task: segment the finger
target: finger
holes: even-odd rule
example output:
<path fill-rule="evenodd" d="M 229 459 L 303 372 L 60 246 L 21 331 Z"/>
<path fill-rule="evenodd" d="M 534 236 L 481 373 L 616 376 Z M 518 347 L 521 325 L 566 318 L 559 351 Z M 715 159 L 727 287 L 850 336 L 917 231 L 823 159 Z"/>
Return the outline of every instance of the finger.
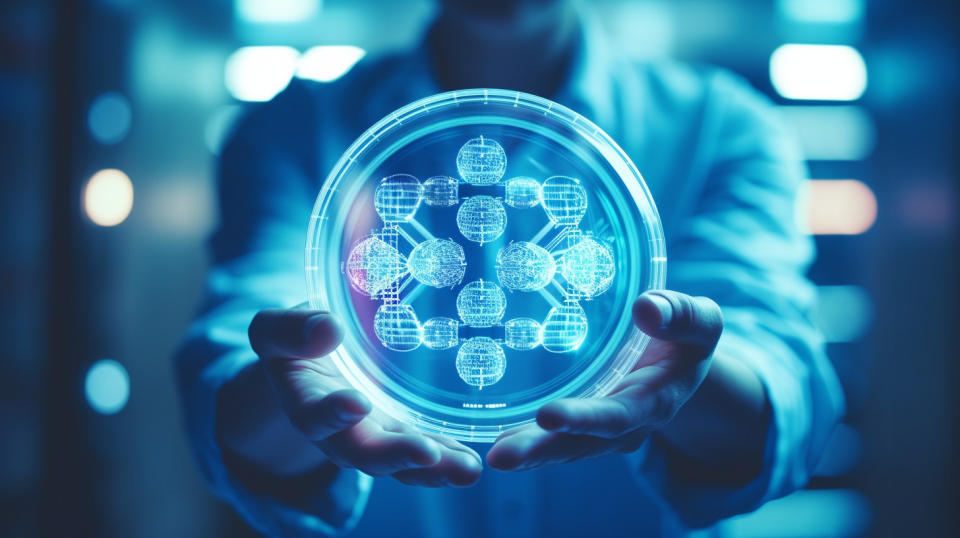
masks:
<path fill-rule="evenodd" d="M 353 427 L 333 435 L 318 444 L 340 466 L 356 468 L 373 476 L 382 476 L 409 469 L 434 466 L 440 462 L 442 455 L 441 447 L 437 442 L 422 434 L 411 432 L 387 432 L 372 420 L 366 419 Z"/>
<path fill-rule="evenodd" d="M 646 292 L 637 298 L 633 306 L 633 319 L 638 328 L 655 339 L 677 343 L 698 349 L 707 354 L 712 352 L 721 334 L 723 326 L 722 314 L 718 305 L 707 297 L 695 297 L 668 290 L 654 290 Z"/>
<path fill-rule="evenodd" d="M 524 471 L 547 465 L 562 463 L 607 454 L 617 449 L 618 441 L 585 435 L 547 432 L 535 426 L 526 428 L 521 432 L 499 439 L 487 454 L 487 462 L 491 467 L 505 471 Z"/>
<path fill-rule="evenodd" d="M 566 399 L 556 400 L 545 405 L 538 411 L 536 419 L 539 426 L 545 430 L 560 433 L 586 434 L 604 438 L 615 438 L 641 427 L 661 420 L 657 401 L 659 397 L 655 392 L 634 398 L 625 398 L 618 396 L 588 399 Z"/>
<path fill-rule="evenodd" d="M 301 359 L 321 357 L 333 351 L 342 340 L 343 330 L 337 319 L 331 313 L 308 310 L 296 310 L 273 309 L 260 311 L 252 321 L 248 330 L 249 338 L 253 349 L 259 357 L 266 360 L 278 358 L 294 358 Z"/>
<path fill-rule="evenodd" d="M 312 441 L 320 441 L 357 424 L 370 413 L 372 407 L 369 401 L 360 393 L 353 389 L 343 389 L 318 398 L 304 399 L 297 396 L 289 398 L 281 391 L 281 401 L 292 424 L 308 439 Z"/>
<path fill-rule="evenodd" d="M 461 445 L 460 448 L 452 448 L 447 444 L 438 440 L 442 447 L 442 453 L 440 461 L 435 465 L 419 469 L 404 470 L 393 474 L 394 478 L 405 484 L 429 487 L 466 487 L 475 484 L 480 478 L 482 471 L 482 461 L 477 453 Z"/>

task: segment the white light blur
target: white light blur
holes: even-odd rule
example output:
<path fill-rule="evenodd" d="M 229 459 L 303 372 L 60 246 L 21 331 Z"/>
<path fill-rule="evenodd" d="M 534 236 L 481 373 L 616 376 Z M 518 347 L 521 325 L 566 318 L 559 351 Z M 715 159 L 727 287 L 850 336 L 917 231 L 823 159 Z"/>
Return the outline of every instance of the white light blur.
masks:
<path fill-rule="evenodd" d="M 834 285 L 830 286 L 818 286 L 818 307 L 814 317 L 817 325 L 828 343 L 840 343 L 855 342 L 861 339 L 869 329 L 873 322 L 875 313 L 874 304 L 869 294 L 864 288 L 854 285 Z"/>
<path fill-rule="evenodd" d="M 87 182 L 83 190 L 82 199 L 83 209 L 90 220 L 99 226 L 114 226 L 119 224 L 127 218 L 132 210 L 134 198 L 134 191 L 132 183 L 127 175 L 120 170 L 112 169 L 104 169 L 94 174 Z"/>
<path fill-rule="evenodd" d="M 866 184 L 858 180 L 846 179 L 830 179 L 828 180 L 809 180 L 798 196 L 796 209 L 797 225 L 808 233 L 815 235 L 857 235 L 868 231 L 877 219 L 877 201 L 874 193 Z"/>
<path fill-rule="evenodd" d="M 85 380 L 85 394 L 88 403 L 94 411 L 106 415 L 115 414 L 124 408 L 129 398 L 130 388 L 129 377 L 125 368 L 117 360 L 103 359 L 94 363 L 88 371 Z"/>
<path fill-rule="evenodd" d="M 87 120 L 88 127 L 93 138 L 102 144 L 108 145 L 115 144 L 123 140 L 129 132 L 132 116 L 130 103 L 125 96 L 117 92 L 107 92 L 95 98 L 88 111 Z"/>
<path fill-rule="evenodd" d="M 839 24 L 854 23 L 860 21 L 864 14 L 864 0 L 778 0 L 777 4 L 778 10 L 785 18 L 798 22 L 807 23 L 818 23 Z"/>
<path fill-rule="evenodd" d="M 788 125 L 793 129 L 807 160 L 824 160 L 847 161 L 862 160 L 869 156 L 874 147 L 876 139 L 876 126 L 870 115 L 864 108 L 854 105 L 834 105 L 830 106 L 785 106 L 779 107 Z"/>
<path fill-rule="evenodd" d="M 236 17 L 246 22 L 257 23 L 293 23 L 300 22 L 310 19 L 320 10 L 321 4 L 320 0 L 235 0 L 235 11 Z"/>
<path fill-rule="evenodd" d="M 840 45 L 785 44 L 777 48 L 770 57 L 770 76 L 774 87 L 780 95 L 788 99 L 801 100 L 821 100 L 852 101 L 860 98 L 867 88 L 867 69 L 863 58 L 857 50 L 850 46 Z"/>
<path fill-rule="evenodd" d="M 338 46 L 318 46 L 308 49 L 301 57 L 296 73 L 296 77 L 323 82 L 331 82 L 343 76 L 361 59 L 365 56 L 365 51 L 359 47 L 344 45 Z"/>
<path fill-rule="evenodd" d="M 228 59 L 225 65 L 225 85 L 230 94 L 238 100 L 255 102 L 268 101 L 285 88 L 296 71 L 300 54 L 295 48 L 284 46 L 251 46 L 237 49 Z"/>

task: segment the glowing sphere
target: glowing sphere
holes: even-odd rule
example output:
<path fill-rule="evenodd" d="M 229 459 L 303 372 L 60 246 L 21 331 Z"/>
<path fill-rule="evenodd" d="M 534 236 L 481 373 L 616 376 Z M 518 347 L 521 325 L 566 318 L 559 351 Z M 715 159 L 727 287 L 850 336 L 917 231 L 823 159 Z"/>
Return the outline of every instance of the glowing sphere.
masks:
<path fill-rule="evenodd" d="M 541 345 L 545 350 L 556 353 L 563 353 L 577 350 L 583 342 L 586 336 L 588 327 L 587 319 L 583 310 L 577 303 L 569 302 L 553 308 L 549 312 L 543 324 L 541 332 Z"/>
<path fill-rule="evenodd" d="M 413 309 L 410 305 L 402 304 L 383 304 L 378 309 L 374 317 L 374 326 L 375 334 L 384 346 L 395 351 L 411 351 L 419 347 L 423 340 L 423 334 L 421 326 Z"/>
<path fill-rule="evenodd" d="M 456 304 L 459 315 L 465 324 L 471 327 L 489 327 L 500 322 L 506 309 L 506 297 L 502 289 L 491 281 L 477 280 L 466 284 L 459 293 L 456 300 Z"/>
<path fill-rule="evenodd" d="M 517 350 L 531 350 L 535 348 L 540 344 L 541 336 L 541 324 L 532 318 L 514 318 L 506 322 L 504 326 L 505 330 L 505 337 L 504 342 L 507 347 Z"/>
<path fill-rule="evenodd" d="M 355 244 L 348 256 L 345 266 L 346 273 L 353 288 L 369 296 L 374 296 L 388 288 L 403 274 L 405 262 L 402 255 L 393 246 L 374 236 L 370 236 Z"/>
<path fill-rule="evenodd" d="M 463 278 L 466 268 L 466 263 L 463 248 L 454 241 L 445 239 L 430 239 L 417 244 L 411 252 L 407 260 L 407 267 L 413 277 L 418 281 L 426 285 L 438 288 L 451 287 L 459 283 Z"/>
<path fill-rule="evenodd" d="M 375 209 L 383 221 L 389 224 L 409 221 L 418 209 L 422 196 L 422 186 L 417 178 L 408 174 L 395 174 L 382 179 L 375 192 L 374 201 Z"/>
<path fill-rule="evenodd" d="M 501 284 L 508 289 L 522 291 L 535 291 L 546 287 L 553 278 L 556 271 L 556 264 L 551 254 L 543 248 L 533 243 L 527 242 L 513 242 L 499 251 L 496 260 L 496 273 Z"/>
<path fill-rule="evenodd" d="M 560 271 L 566 281 L 584 295 L 590 297 L 595 296 L 607 290 L 612 285 L 615 269 L 613 254 L 609 247 L 589 237 L 583 237 L 580 241 L 566 250 L 560 259 Z"/>
<path fill-rule="evenodd" d="M 427 179 L 423 184 L 423 198 L 425 203 L 432 206 L 447 207 L 452 206 L 457 204 L 459 200 L 459 183 L 457 179 L 447 176 L 434 176 Z"/>
<path fill-rule="evenodd" d="M 495 184 L 505 175 L 507 160 L 506 153 L 500 144 L 492 139 L 481 136 L 470 140 L 463 145 L 456 156 L 456 166 L 461 177 L 468 183 L 481 186 Z"/>
<path fill-rule="evenodd" d="M 563 226 L 572 226 L 577 225 L 586 213 L 587 203 L 587 196 L 586 191 L 578 179 L 565 176 L 553 176 L 544 181 L 541 190 L 541 203 L 550 220 L 555 224 Z"/>
<path fill-rule="evenodd" d="M 458 351 L 455 363 L 457 371 L 462 380 L 469 385 L 481 388 L 497 383 L 504 375 L 506 364 L 505 354 L 501 346 L 495 341 L 488 337 L 475 337 L 465 341 Z"/>
<path fill-rule="evenodd" d="M 505 182 L 505 203 L 510 206 L 515 208 L 522 209 L 535 207 L 540 201 L 541 193 L 541 186 L 539 182 L 530 177 L 519 176 L 510 179 Z"/>
<path fill-rule="evenodd" d="M 431 349 L 442 350 L 454 347 L 458 344 L 459 340 L 458 334 L 459 322 L 453 319 L 445 317 L 435 317 L 427 320 L 423 325 L 423 342 L 425 346 Z"/>
<path fill-rule="evenodd" d="M 495 240 L 503 234 L 507 223 L 506 211 L 499 199 L 484 195 L 479 195 L 465 199 L 458 210 L 456 219 L 458 228 L 467 239 L 481 244 Z"/>

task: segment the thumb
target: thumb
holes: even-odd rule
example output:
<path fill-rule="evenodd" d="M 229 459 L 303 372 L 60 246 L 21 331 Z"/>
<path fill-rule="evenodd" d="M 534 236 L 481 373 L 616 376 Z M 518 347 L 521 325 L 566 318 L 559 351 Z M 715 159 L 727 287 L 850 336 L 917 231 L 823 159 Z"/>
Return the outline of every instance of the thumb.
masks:
<path fill-rule="evenodd" d="M 694 297 L 670 290 L 652 290 L 644 293 L 638 297 L 634 303 L 632 312 L 634 322 L 640 330 L 658 340 L 666 341 L 697 348 L 706 355 L 712 353 L 722 332 L 723 326 L 722 314 L 719 306 L 708 297 Z"/>
<path fill-rule="evenodd" d="M 251 346 L 260 358 L 266 360 L 278 358 L 299 359 L 317 358 L 328 354 L 338 346 L 343 336 L 343 329 L 337 318 L 328 312 L 305 310 L 270 309 L 261 311 L 256 315 L 249 326 L 248 333 Z"/>

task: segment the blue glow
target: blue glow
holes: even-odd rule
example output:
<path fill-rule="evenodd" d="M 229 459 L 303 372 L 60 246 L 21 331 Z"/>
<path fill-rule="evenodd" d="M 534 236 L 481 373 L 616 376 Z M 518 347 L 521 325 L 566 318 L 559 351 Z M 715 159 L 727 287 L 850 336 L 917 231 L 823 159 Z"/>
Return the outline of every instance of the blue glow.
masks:
<path fill-rule="evenodd" d="M 549 312 L 542 326 L 541 335 L 541 344 L 545 350 L 556 353 L 565 353 L 578 349 L 585 339 L 588 328 L 587 318 L 582 308 L 577 303 L 569 302 L 553 308 Z"/>
<path fill-rule="evenodd" d="M 873 302 L 868 292 L 863 287 L 852 285 L 818 286 L 818 295 L 819 303 L 814 320 L 824 334 L 826 341 L 831 343 L 854 342 L 860 340 L 869 329 L 874 319 L 875 311 Z"/>
<path fill-rule="evenodd" d="M 507 164 L 507 158 L 504 150 L 498 142 L 492 139 L 481 136 L 470 140 L 461 147 L 456 158 L 456 165 L 462 179 L 469 183 L 482 186 L 495 184 L 504 176 Z"/>
<path fill-rule="evenodd" d="M 456 346 L 459 342 L 459 321 L 445 317 L 436 317 L 428 319 L 423 325 L 423 342 L 426 347 L 439 350 L 448 349 Z"/>
<path fill-rule="evenodd" d="M 461 290 L 456 299 L 456 306 L 460 317 L 466 325 L 473 327 L 489 327 L 500 322 L 506 309 L 506 297 L 502 289 L 494 283 L 480 279 L 466 284 Z"/>
<path fill-rule="evenodd" d="M 807 100 L 853 101 L 859 99 L 867 88 L 867 69 L 863 58 L 854 47 L 839 45 L 784 44 L 774 51 L 770 59 L 770 77 L 774 87 L 780 95 L 788 99 Z"/>
<path fill-rule="evenodd" d="M 431 206 L 446 207 L 456 205 L 459 201 L 459 183 L 457 179 L 447 176 L 434 176 L 427 179 L 423 184 L 424 192 L 424 202 Z"/>
<path fill-rule="evenodd" d="M 545 288 L 552 280 L 556 271 L 556 264 L 550 253 L 542 247 L 533 243 L 520 241 L 511 243 L 499 251 L 496 260 L 496 274 L 501 284 L 508 289 L 522 291 L 534 291 Z"/>
<path fill-rule="evenodd" d="M 127 98 L 118 92 L 108 92 L 98 96 L 92 103 L 88 112 L 87 123 L 91 134 L 99 143 L 107 145 L 115 144 L 123 140 L 129 132 L 132 118 L 131 105 Z"/>
<path fill-rule="evenodd" d="M 519 209 L 532 208 L 539 204 L 541 193 L 541 184 L 532 178 L 520 176 L 509 179 L 504 183 L 505 187 L 505 203 L 510 206 Z"/>
<path fill-rule="evenodd" d="M 119 362 L 109 359 L 102 359 L 93 364 L 87 373 L 85 380 L 85 393 L 88 404 L 96 412 L 107 415 L 114 414 L 123 409 L 128 401 L 130 389 L 129 377 L 126 370 Z"/>
<path fill-rule="evenodd" d="M 829 490 L 803 490 L 767 503 L 754 512 L 729 519 L 721 524 L 722 534 L 742 538 L 831 537 L 850 536 L 863 536 L 867 532 L 871 518 L 870 504 L 863 494 L 853 490 Z"/>
<path fill-rule="evenodd" d="M 375 208 L 380 217 L 387 223 L 396 223 L 409 221 L 418 209 L 422 199 L 422 186 L 417 178 L 408 174 L 395 174 L 382 179 L 375 192 Z"/>
<path fill-rule="evenodd" d="M 870 115 L 864 108 L 853 105 L 839 106 L 785 106 L 779 107 L 788 125 L 792 128 L 800 143 L 805 158 L 809 160 L 826 160 L 849 161 L 862 160 L 869 156 L 874 147 L 876 138 L 876 127 Z"/>
<path fill-rule="evenodd" d="M 502 203 L 499 199 L 484 195 L 468 197 L 461 205 L 456 216 L 458 230 L 469 240 L 481 244 L 490 242 L 501 236 L 507 227 L 507 215 Z"/>
<path fill-rule="evenodd" d="M 583 237 L 580 241 L 567 249 L 560 259 L 561 274 L 567 282 L 586 297 L 592 297 L 604 292 L 609 288 L 613 281 L 615 270 L 613 254 L 609 247 L 589 237 Z"/>
<path fill-rule="evenodd" d="M 423 330 L 413 309 L 410 305 L 402 304 L 383 304 L 378 309 L 374 318 L 375 333 L 384 346 L 395 351 L 411 351 L 419 347 L 423 341 Z"/>
<path fill-rule="evenodd" d="M 864 12 L 864 0 L 778 0 L 777 5 L 780 14 L 790 20 L 803 23 L 820 23 L 839 24 L 859 22 L 863 18 Z"/>
<path fill-rule="evenodd" d="M 586 191 L 578 179 L 564 176 L 554 176 L 545 180 L 541 188 L 541 202 L 548 217 L 554 224 L 565 226 L 576 226 L 584 216 L 587 208 L 587 198 Z"/>
<path fill-rule="evenodd" d="M 514 318 L 506 322 L 504 327 L 505 331 L 504 342 L 506 346 L 516 350 L 531 350 L 540 345 L 542 328 L 539 322 L 531 318 Z"/>
<path fill-rule="evenodd" d="M 235 13 L 238 18 L 244 21 L 254 23 L 292 23 L 301 22 L 311 18 L 320 10 L 321 4 L 320 0 L 235 0 Z"/>
<path fill-rule="evenodd" d="M 458 351 L 456 362 L 456 369 L 462 380 L 468 384 L 480 388 L 497 383 L 504 375 L 506 364 L 504 352 L 501 346 L 489 337 L 475 337 L 465 341 Z"/>
<path fill-rule="evenodd" d="M 460 282 L 465 274 L 466 264 L 463 248 L 453 240 L 439 239 L 430 239 L 417 244 L 408 257 L 407 266 L 412 276 L 421 283 L 436 288 L 452 287 Z"/>

